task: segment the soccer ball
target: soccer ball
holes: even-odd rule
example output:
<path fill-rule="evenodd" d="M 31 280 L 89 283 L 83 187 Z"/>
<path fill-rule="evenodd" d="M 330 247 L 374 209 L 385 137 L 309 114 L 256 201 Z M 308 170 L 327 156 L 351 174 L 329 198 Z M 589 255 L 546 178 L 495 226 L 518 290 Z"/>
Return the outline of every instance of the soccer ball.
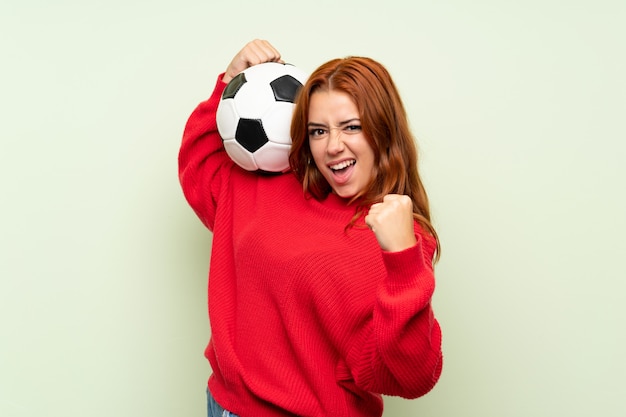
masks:
<path fill-rule="evenodd" d="M 218 131 L 223 141 L 226 152 L 234 162 L 246 170 L 273 173 L 286 172 L 289 168 L 288 156 L 291 144 L 290 127 L 295 97 L 308 76 L 294 65 L 271 62 L 250 66 L 231 80 L 224 91 L 216 113 Z"/>

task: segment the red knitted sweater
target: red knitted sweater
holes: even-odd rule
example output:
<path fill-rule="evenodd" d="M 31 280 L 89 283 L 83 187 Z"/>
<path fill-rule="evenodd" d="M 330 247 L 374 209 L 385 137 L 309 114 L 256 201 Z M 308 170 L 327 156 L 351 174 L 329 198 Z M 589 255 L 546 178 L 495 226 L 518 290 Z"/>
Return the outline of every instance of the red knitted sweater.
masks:
<path fill-rule="evenodd" d="M 431 262 L 435 248 L 434 240 L 415 225 L 417 245 L 402 252 L 390 253 L 381 250 L 374 235 L 361 220 L 353 227 L 346 229 L 356 209 L 332 193 L 323 201 L 305 197 L 301 185 L 291 173 L 269 176 L 247 172 L 234 165 L 225 152 L 216 128 L 215 112 L 225 85 L 219 76 L 213 95 L 196 108 L 187 122 L 179 155 L 179 175 L 185 197 L 200 219 L 213 233 L 208 292 L 212 335 L 205 352 L 213 371 L 208 386 L 219 405 L 243 417 L 316 416 L 354 417 L 382 415 L 382 394 L 414 398 L 426 394 L 437 382 L 442 368 L 441 333 L 430 304 L 435 284 Z"/>

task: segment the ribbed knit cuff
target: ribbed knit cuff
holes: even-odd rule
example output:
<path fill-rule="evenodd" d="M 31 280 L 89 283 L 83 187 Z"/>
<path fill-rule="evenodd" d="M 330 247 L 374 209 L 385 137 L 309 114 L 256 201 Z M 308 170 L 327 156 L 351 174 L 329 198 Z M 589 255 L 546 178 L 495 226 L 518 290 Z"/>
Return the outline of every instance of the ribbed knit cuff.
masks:
<path fill-rule="evenodd" d="M 424 259 L 422 244 L 422 238 L 418 234 L 417 238 L 418 240 L 415 245 L 402 251 L 396 252 L 391 252 L 383 251 L 382 255 L 384 263 L 388 273 L 388 280 L 387 285 L 391 287 L 399 288 L 404 288 L 415 285 L 416 281 L 426 268 L 430 274 L 433 270 L 429 260 Z"/>

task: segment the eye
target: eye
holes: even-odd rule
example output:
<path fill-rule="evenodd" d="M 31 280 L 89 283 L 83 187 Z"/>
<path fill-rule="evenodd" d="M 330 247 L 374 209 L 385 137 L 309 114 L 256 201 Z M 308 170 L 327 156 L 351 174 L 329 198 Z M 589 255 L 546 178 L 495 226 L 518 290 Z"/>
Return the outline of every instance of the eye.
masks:
<path fill-rule="evenodd" d="M 319 128 L 311 128 L 313 129 L 309 129 L 308 134 L 309 138 L 321 138 L 325 136 L 327 132 L 325 129 Z"/>
<path fill-rule="evenodd" d="M 351 125 L 347 125 L 344 129 L 344 132 L 348 134 L 356 134 L 361 132 L 363 130 L 362 129 L 361 125 L 355 124 L 349 124 Z"/>

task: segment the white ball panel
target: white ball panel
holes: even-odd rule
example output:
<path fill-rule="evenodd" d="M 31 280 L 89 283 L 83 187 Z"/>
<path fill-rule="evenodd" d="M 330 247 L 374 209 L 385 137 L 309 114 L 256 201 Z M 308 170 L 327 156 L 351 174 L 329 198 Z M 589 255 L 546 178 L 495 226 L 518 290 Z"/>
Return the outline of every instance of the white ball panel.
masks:
<path fill-rule="evenodd" d="M 273 106 L 266 112 L 262 118 L 264 128 L 268 137 L 271 141 L 283 144 L 290 145 L 291 143 L 290 129 L 291 125 L 291 119 L 295 105 L 291 103 L 283 102 L 275 102 Z"/>
<path fill-rule="evenodd" d="M 268 83 L 262 82 L 257 82 L 257 80 L 251 80 L 244 84 L 235 96 L 234 99 L 234 104 L 238 115 L 243 118 L 248 118 L 257 119 L 269 109 L 275 101 L 271 88 Z"/>
<path fill-rule="evenodd" d="M 268 142 L 261 148 L 254 153 L 254 158 L 259 169 L 272 172 L 286 172 L 289 168 L 289 164 L 288 157 L 290 149 L 290 145 Z"/>
<path fill-rule="evenodd" d="M 235 109 L 233 99 L 220 100 L 216 114 L 217 127 L 221 137 L 225 140 L 230 139 L 234 139 L 239 118 Z"/>
<path fill-rule="evenodd" d="M 273 62 L 270 62 L 259 65 L 257 65 L 247 68 L 244 72 L 248 81 L 259 82 L 264 84 L 268 84 L 276 78 L 277 78 L 277 74 L 281 74 L 285 72 L 285 65 L 278 63 Z"/>
<path fill-rule="evenodd" d="M 226 151 L 232 160 L 238 164 L 242 168 L 249 171 L 255 171 L 259 169 L 257 165 L 253 156 L 237 142 L 234 140 L 224 140 L 224 146 Z"/>

